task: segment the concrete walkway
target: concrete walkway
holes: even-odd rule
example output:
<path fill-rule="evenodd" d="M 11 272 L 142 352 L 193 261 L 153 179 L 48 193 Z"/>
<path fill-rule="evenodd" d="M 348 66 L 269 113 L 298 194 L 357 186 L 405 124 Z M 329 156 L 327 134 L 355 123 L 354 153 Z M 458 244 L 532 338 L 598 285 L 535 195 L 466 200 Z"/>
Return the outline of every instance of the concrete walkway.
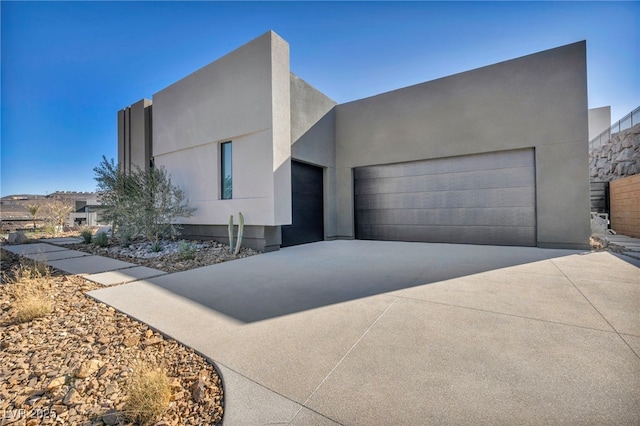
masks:
<path fill-rule="evenodd" d="M 607 235 L 606 238 L 609 242 L 619 246 L 623 247 L 623 253 L 628 256 L 632 257 L 636 259 L 640 259 L 640 239 L 619 234 L 615 235 Z"/>
<path fill-rule="evenodd" d="M 360 241 L 334 241 L 304 245 L 262 255 L 94 291 L 90 295 L 146 323 L 214 360 L 223 376 L 225 388 L 225 425 L 278 424 L 307 425 L 436 424 L 640 424 L 640 261 L 606 252 L 588 253 L 530 248 Z"/>
<path fill-rule="evenodd" d="M 20 245 L 2 246 L 5 250 L 15 253 L 36 261 L 45 262 L 52 267 L 71 274 L 83 275 L 85 279 L 104 285 L 110 285 L 126 283 L 167 274 L 163 271 L 149 268 L 105 257 L 92 255 L 79 251 L 66 249 L 55 244 L 65 244 L 69 243 L 70 238 L 50 239 L 50 243 L 36 243 Z"/>

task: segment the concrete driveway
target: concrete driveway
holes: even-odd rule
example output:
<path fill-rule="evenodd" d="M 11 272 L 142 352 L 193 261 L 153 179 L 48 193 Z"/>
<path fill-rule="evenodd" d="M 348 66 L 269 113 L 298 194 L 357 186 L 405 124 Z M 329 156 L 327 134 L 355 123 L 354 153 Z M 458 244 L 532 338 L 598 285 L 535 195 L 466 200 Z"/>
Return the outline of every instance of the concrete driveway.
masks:
<path fill-rule="evenodd" d="M 531 248 L 363 241 L 332 241 L 287 248 L 276 252 L 95 291 L 90 295 L 146 323 L 214 360 L 223 376 L 225 387 L 225 425 L 274 424 L 312 425 L 433 424 L 640 424 L 640 266 L 606 252 L 589 253 Z"/>

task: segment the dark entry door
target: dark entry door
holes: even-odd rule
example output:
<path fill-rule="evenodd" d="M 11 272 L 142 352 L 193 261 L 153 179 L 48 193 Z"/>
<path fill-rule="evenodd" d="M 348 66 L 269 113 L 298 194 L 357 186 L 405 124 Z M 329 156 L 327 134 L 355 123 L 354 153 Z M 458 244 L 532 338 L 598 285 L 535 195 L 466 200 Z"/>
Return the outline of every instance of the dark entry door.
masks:
<path fill-rule="evenodd" d="M 324 240 L 323 213 L 323 168 L 292 160 L 292 225 L 282 226 L 282 247 L 320 241 Z"/>

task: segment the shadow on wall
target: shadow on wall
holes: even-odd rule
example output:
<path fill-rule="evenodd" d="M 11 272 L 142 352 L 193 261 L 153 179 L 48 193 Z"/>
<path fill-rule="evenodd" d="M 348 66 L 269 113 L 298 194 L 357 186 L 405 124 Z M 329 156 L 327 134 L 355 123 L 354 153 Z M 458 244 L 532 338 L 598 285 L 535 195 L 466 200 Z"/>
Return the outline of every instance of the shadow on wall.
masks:
<path fill-rule="evenodd" d="M 351 240 L 353 241 L 327 241 L 287 248 L 278 251 L 153 279 L 150 283 L 245 323 L 260 321 L 343 302 L 393 291 L 508 267 L 581 253 L 577 251 L 516 247 L 414 243 Z"/>

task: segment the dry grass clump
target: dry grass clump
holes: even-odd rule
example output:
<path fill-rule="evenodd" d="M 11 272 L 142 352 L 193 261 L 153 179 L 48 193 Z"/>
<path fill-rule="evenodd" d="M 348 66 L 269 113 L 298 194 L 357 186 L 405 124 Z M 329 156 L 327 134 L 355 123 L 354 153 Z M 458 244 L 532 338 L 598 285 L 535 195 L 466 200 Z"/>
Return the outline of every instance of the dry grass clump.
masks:
<path fill-rule="evenodd" d="M 19 267 L 13 270 L 11 274 L 3 274 L 3 282 L 8 286 L 7 290 L 12 300 L 11 307 L 12 315 L 16 323 L 22 323 L 31 321 L 34 319 L 44 316 L 53 311 L 53 304 L 49 294 L 52 286 L 52 281 L 50 272 L 47 266 L 40 262 L 33 262 L 31 263 L 21 263 Z"/>
<path fill-rule="evenodd" d="M 124 409 L 125 414 L 129 419 L 137 424 L 146 425 L 156 423 L 164 412 L 168 409 L 171 396 L 171 385 L 165 371 L 160 367 L 142 363 L 134 367 L 134 373 L 126 389 L 127 398 Z"/>

